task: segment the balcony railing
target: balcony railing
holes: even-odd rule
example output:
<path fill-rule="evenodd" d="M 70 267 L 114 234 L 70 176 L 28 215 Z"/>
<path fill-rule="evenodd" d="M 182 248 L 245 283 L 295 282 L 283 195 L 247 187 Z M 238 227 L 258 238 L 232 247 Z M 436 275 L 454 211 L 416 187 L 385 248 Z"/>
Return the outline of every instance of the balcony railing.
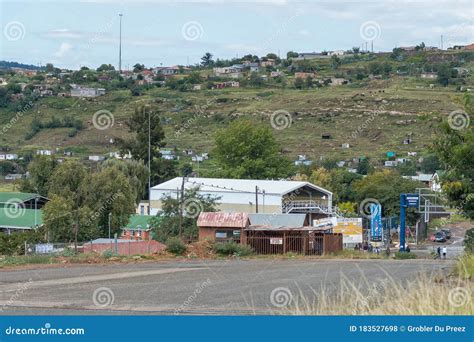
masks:
<path fill-rule="evenodd" d="M 296 200 L 294 201 L 287 201 L 283 203 L 282 208 L 283 213 L 292 213 L 290 212 L 297 213 L 295 212 L 306 213 L 314 212 L 318 213 L 331 214 L 332 210 L 327 205 L 327 203 L 311 200 Z"/>

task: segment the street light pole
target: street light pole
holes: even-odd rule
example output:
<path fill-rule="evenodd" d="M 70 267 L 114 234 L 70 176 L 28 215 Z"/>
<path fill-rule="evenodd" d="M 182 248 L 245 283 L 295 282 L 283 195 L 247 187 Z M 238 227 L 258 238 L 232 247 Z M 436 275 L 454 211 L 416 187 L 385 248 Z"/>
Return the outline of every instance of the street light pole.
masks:
<path fill-rule="evenodd" d="M 120 22 L 119 27 L 120 25 L 119 32 L 119 73 L 121 73 L 121 61 L 122 39 L 122 18 L 123 14 L 121 13 L 119 13 Z"/>
<path fill-rule="evenodd" d="M 111 217 L 112 213 L 110 212 L 109 211 L 108 218 L 108 237 L 110 241 L 111 235 Z"/>
<path fill-rule="evenodd" d="M 151 215 L 151 111 L 149 111 L 148 114 L 148 172 L 149 170 L 148 177 L 148 215 Z"/>

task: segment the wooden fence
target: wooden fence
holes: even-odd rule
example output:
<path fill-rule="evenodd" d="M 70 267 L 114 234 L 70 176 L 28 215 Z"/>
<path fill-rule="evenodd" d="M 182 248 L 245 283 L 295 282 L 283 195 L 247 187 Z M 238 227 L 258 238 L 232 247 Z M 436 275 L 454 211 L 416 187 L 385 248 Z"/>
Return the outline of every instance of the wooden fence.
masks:
<path fill-rule="evenodd" d="M 342 234 L 336 234 L 286 235 L 280 236 L 246 236 L 246 244 L 252 247 L 257 254 L 283 254 L 291 252 L 294 253 L 308 255 L 321 255 L 342 250 Z"/>

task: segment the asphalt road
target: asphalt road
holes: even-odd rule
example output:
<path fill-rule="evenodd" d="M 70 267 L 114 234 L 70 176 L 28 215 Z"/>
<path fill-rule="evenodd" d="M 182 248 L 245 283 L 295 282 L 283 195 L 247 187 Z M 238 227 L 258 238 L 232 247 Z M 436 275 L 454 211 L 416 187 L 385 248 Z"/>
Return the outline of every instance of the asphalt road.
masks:
<path fill-rule="evenodd" d="M 285 260 L 253 259 L 250 260 L 162 262 L 110 265 L 76 265 L 52 268 L 0 271 L 0 315 L 28 315 L 55 314 L 60 315 L 83 314 L 89 315 L 180 314 L 268 314 L 280 309 L 281 302 L 290 296 L 294 299 L 302 295 L 309 301 L 313 300 L 316 292 L 323 288 L 327 291 L 332 291 L 341 283 L 341 279 L 347 279 L 356 286 L 363 288 L 372 283 L 392 278 L 403 281 L 414 278 L 420 273 L 431 274 L 450 271 L 454 261 L 412 260 L 318 260 L 314 259 L 298 260 Z"/>

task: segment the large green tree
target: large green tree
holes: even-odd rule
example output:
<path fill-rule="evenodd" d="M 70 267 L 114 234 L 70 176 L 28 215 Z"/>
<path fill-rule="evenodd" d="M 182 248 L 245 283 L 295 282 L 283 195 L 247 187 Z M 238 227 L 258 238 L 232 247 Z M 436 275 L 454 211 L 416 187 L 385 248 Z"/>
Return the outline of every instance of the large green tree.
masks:
<path fill-rule="evenodd" d="M 154 238 L 161 242 L 166 242 L 167 238 L 179 236 L 189 239 L 194 239 L 198 237 L 197 218 L 201 212 L 212 212 L 216 211 L 219 197 L 208 195 L 202 195 L 198 193 L 199 187 L 185 190 L 183 198 L 177 198 L 174 196 L 165 196 L 162 200 L 162 209 L 163 211 L 161 215 L 153 218 L 150 223 L 152 227 L 155 227 Z M 180 218 L 182 210 L 182 217 Z"/>
<path fill-rule="evenodd" d="M 226 128 L 218 131 L 215 137 L 216 149 L 215 147 L 214 154 L 219 165 L 222 169 L 223 176 L 235 178 L 252 179 L 282 178 L 290 176 L 293 170 L 291 163 L 289 160 L 280 154 L 280 148 L 275 139 L 270 128 L 265 126 L 259 125 L 247 120 L 238 120 L 233 122 Z"/>
<path fill-rule="evenodd" d="M 50 178 L 54 171 L 58 163 L 53 157 L 49 156 L 36 156 L 28 166 L 28 170 L 30 177 L 22 181 L 20 188 L 22 192 L 34 192 L 39 194 L 43 196 L 47 196 L 49 190 Z"/>
<path fill-rule="evenodd" d="M 443 165 L 446 171 L 442 177 L 442 183 L 443 189 L 452 205 L 467 214 L 470 218 L 474 218 L 474 130 L 470 124 L 470 118 L 474 113 L 474 106 L 471 100 L 471 96 L 466 94 L 463 99 L 463 103 L 465 111 L 459 111 L 451 115 L 450 122 L 444 122 L 441 126 L 439 138 L 434 142 L 434 150 L 438 158 Z"/>

